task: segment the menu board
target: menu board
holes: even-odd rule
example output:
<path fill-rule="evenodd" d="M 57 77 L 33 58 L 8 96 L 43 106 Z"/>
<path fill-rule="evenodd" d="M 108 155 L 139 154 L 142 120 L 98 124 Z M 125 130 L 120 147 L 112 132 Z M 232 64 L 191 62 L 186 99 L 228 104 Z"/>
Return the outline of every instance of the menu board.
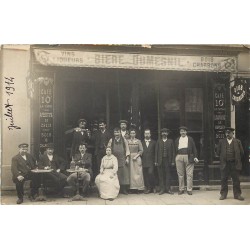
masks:
<path fill-rule="evenodd" d="M 226 105 L 225 86 L 221 84 L 217 84 L 214 88 L 214 140 L 215 148 L 218 144 L 219 140 L 224 138 L 225 136 L 226 115 Z"/>
<path fill-rule="evenodd" d="M 53 78 L 43 77 L 39 77 L 39 102 L 40 120 L 39 125 L 40 123 L 40 140 L 39 144 L 40 152 L 45 148 L 48 143 L 53 143 L 53 129 L 54 109 L 53 111 L 54 99 L 53 101 L 54 95 L 53 88 L 54 84 L 54 80 Z"/>

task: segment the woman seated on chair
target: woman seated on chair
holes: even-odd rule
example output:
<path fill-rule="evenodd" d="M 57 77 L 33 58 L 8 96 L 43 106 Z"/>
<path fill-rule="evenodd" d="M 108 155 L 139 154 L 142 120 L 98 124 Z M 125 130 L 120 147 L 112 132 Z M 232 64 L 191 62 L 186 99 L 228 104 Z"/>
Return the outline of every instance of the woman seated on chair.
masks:
<path fill-rule="evenodd" d="M 117 159 L 112 153 L 111 147 L 107 147 L 106 150 L 106 156 L 103 157 L 101 163 L 100 170 L 100 174 L 96 177 L 95 182 L 97 187 L 99 191 L 100 197 L 104 199 L 111 200 L 115 199 L 118 195 L 120 187 L 118 178 L 117 174 L 118 168 L 118 163 Z"/>

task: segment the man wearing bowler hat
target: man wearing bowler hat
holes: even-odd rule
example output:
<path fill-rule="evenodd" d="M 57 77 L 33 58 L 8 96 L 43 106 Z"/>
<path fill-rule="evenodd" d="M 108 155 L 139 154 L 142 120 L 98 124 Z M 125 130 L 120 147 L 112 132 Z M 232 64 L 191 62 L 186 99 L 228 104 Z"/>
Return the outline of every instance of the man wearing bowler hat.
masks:
<path fill-rule="evenodd" d="M 62 173 L 66 168 L 67 164 L 65 160 L 61 157 L 55 154 L 54 151 L 54 144 L 52 143 L 48 143 L 46 147 L 46 151 L 44 153 L 40 158 L 38 164 L 39 168 L 44 169 L 53 169 L 53 171 L 45 174 L 44 179 L 52 180 L 55 186 L 57 193 L 61 194 L 63 188 L 67 183 L 66 179 L 68 179 L 66 175 Z"/>
<path fill-rule="evenodd" d="M 223 200 L 227 198 L 228 190 L 228 177 L 231 175 L 233 183 L 233 190 L 234 198 L 242 201 L 245 199 L 241 196 L 241 192 L 239 176 L 239 172 L 242 168 L 242 164 L 241 159 L 244 153 L 242 145 L 239 139 L 233 138 L 234 134 L 234 128 L 226 127 L 225 132 L 226 138 L 220 140 L 217 149 L 217 153 L 220 157 L 221 179 L 221 183 L 220 200 Z"/>
<path fill-rule="evenodd" d="M 119 121 L 121 134 L 124 139 L 129 139 L 130 135 L 129 137 L 129 131 L 127 130 L 127 126 L 128 122 L 125 120 L 121 120 Z"/>
<path fill-rule="evenodd" d="M 12 175 L 12 179 L 16 186 L 17 195 L 18 197 L 17 204 L 19 204 L 23 203 L 24 189 L 24 185 L 25 181 L 30 180 L 31 180 L 30 186 L 31 190 L 31 196 L 33 199 L 36 194 L 37 196 L 39 185 L 39 181 L 36 175 L 31 172 L 31 170 L 36 168 L 36 161 L 34 157 L 30 154 L 28 152 L 28 144 L 26 143 L 22 143 L 18 146 L 19 148 L 19 153 L 15 156 L 12 159 L 11 167 Z"/>
<path fill-rule="evenodd" d="M 71 151 L 71 157 L 75 155 L 78 151 L 80 143 L 84 142 L 89 144 L 90 142 L 90 134 L 89 130 L 85 128 L 87 123 L 86 119 L 79 119 L 78 122 L 79 127 L 73 129 L 73 137 Z"/>
<path fill-rule="evenodd" d="M 176 158 L 176 165 L 179 183 L 179 190 L 178 194 L 181 195 L 184 193 L 184 185 L 185 187 L 184 180 L 185 173 L 186 171 L 187 181 L 187 193 L 188 195 L 192 195 L 193 183 L 193 177 L 194 163 L 198 163 L 199 161 L 197 157 L 197 151 L 193 138 L 189 136 L 187 136 L 187 131 L 188 131 L 187 127 L 183 126 L 182 125 L 179 129 L 180 133 L 180 137 L 177 138 L 175 142 Z"/>
<path fill-rule="evenodd" d="M 171 181 L 171 165 L 174 165 L 174 158 L 175 154 L 174 149 L 174 144 L 172 139 L 168 139 L 167 137 L 170 131 L 170 130 L 166 128 L 162 128 L 164 129 L 161 129 L 161 139 L 158 139 L 155 150 L 155 164 L 158 168 L 158 172 L 160 185 L 160 190 L 159 195 L 161 195 L 165 193 L 172 194 L 170 195 L 174 194 L 171 190 L 170 179 Z"/>

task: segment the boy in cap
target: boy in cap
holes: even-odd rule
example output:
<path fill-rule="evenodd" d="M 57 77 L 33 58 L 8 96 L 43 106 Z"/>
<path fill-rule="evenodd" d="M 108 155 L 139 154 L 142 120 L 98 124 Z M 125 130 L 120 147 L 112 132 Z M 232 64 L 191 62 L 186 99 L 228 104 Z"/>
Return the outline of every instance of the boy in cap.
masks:
<path fill-rule="evenodd" d="M 217 149 L 217 153 L 220 157 L 221 179 L 221 183 L 220 200 L 223 200 L 227 198 L 228 190 L 228 177 L 230 176 L 232 177 L 234 198 L 242 201 L 245 199 L 241 196 L 241 192 L 239 176 L 239 172 L 242 168 L 242 164 L 241 159 L 244 153 L 242 145 L 239 139 L 233 138 L 234 134 L 234 128 L 226 127 L 225 132 L 226 138 L 220 140 Z"/>
<path fill-rule="evenodd" d="M 184 176 L 186 171 L 187 179 L 187 193 L 188 195 L 192 195 L 193 183 L 193 178 L 194 162 L 197 163 L 199 162 L 197 154 L 197 151 L 193 138 L 189 136 L 187 136 L 187 127 L 183 126 L 182 125 L 179 129 L 180 133 L 180 137 L 177 138 L 175 142 L 176 158 L 176 165 L 179 183 L 179 190 L 178 194 L 181 195 L 184 193 Z"/>
<path fill-rule="evenodd" d="M 34 157 L 26 151 L 28 151 L 28 144 L 26 143 L 22 143 L 18 146 L 19 148 L 19 153 L 15 156 L 12 159 L 11 167 L 12 175 L 12 179 L 16 186 L 17 195 L 18 197 L 17 204 L 19 204 L 23 203 L 24 189 L 24 184 L 26 180 L 31 180 L 30 186 L 31 190 L 31 196 L 33 199 L 36 194 L 37 196 L 39 185 L 39 181 L 36 175 L 32 174 L 31 170 L 36 168 L 36 161 Z"/>
<path fill-rule="evenodd" d="M 171 190 L 170 179 L 171 181 L 171 174 L 170 169 L 171 171 L 171 164 L 173 167 L 174 163 L 174 158 L 175 154 L 174 149 L 174 144 L 172 139 L 168 139 L 167 137 L 170 131 L 170 130 L 166 128 L 162 128 L 164 129 L 161 129 L 161 139 L 158 139 L 156 144 L 155 155 L 155 166 L 157 166 L 160 185 L 160 190 L 159 195 L 166 193 L 173 195 L 174 194 Z"/>

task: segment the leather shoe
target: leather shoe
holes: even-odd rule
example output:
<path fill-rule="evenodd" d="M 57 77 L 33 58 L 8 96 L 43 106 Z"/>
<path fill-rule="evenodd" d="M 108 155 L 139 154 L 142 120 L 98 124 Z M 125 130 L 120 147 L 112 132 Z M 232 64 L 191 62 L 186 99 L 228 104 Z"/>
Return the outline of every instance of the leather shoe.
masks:
<path fill-rule="evenodd" d="M 166 192 L 162 190 L 162 191 L 159 192 L 159 195 L 161 195 L 165 193 Z"/>
<path fill-rule="evenodd" d="M 16 203 L 19 204 L 23 203 L 23 199 L 19 198 Z"/>
<path fill-rule="evenodd" d="M 170 190 L 169 190 L 165 192 L 172 195 L 175 193 Z"/>
<path fill-rule="evenodd" d="M 152 192 L 148 189 L 149 190 L 145 190 L 144 193 L 144 194 L 148 194 Z"/>
<path fill-rule="evenodd" d="M 180 195 L 184 194 L 184 190 L 180 190 L 178 193 L 178 195 Z"/>
<path fill-rule="evenodd" d="M 227 198 L 226 197 L 225 195 L 221 195 L 219 199 L 219 200 L 223 200 Z"/>
<path fill-rule="evenodd" d="M 187 191 L 188 196 L 189 195 L 192 195 L 192 191 Z"/>
<path fill-rule="evenodd" d="M 244 196 L 243 198 L 240 194 L 239 196 L 233 198 L 241 201 L 245 200 L 244 199 Z"/>

